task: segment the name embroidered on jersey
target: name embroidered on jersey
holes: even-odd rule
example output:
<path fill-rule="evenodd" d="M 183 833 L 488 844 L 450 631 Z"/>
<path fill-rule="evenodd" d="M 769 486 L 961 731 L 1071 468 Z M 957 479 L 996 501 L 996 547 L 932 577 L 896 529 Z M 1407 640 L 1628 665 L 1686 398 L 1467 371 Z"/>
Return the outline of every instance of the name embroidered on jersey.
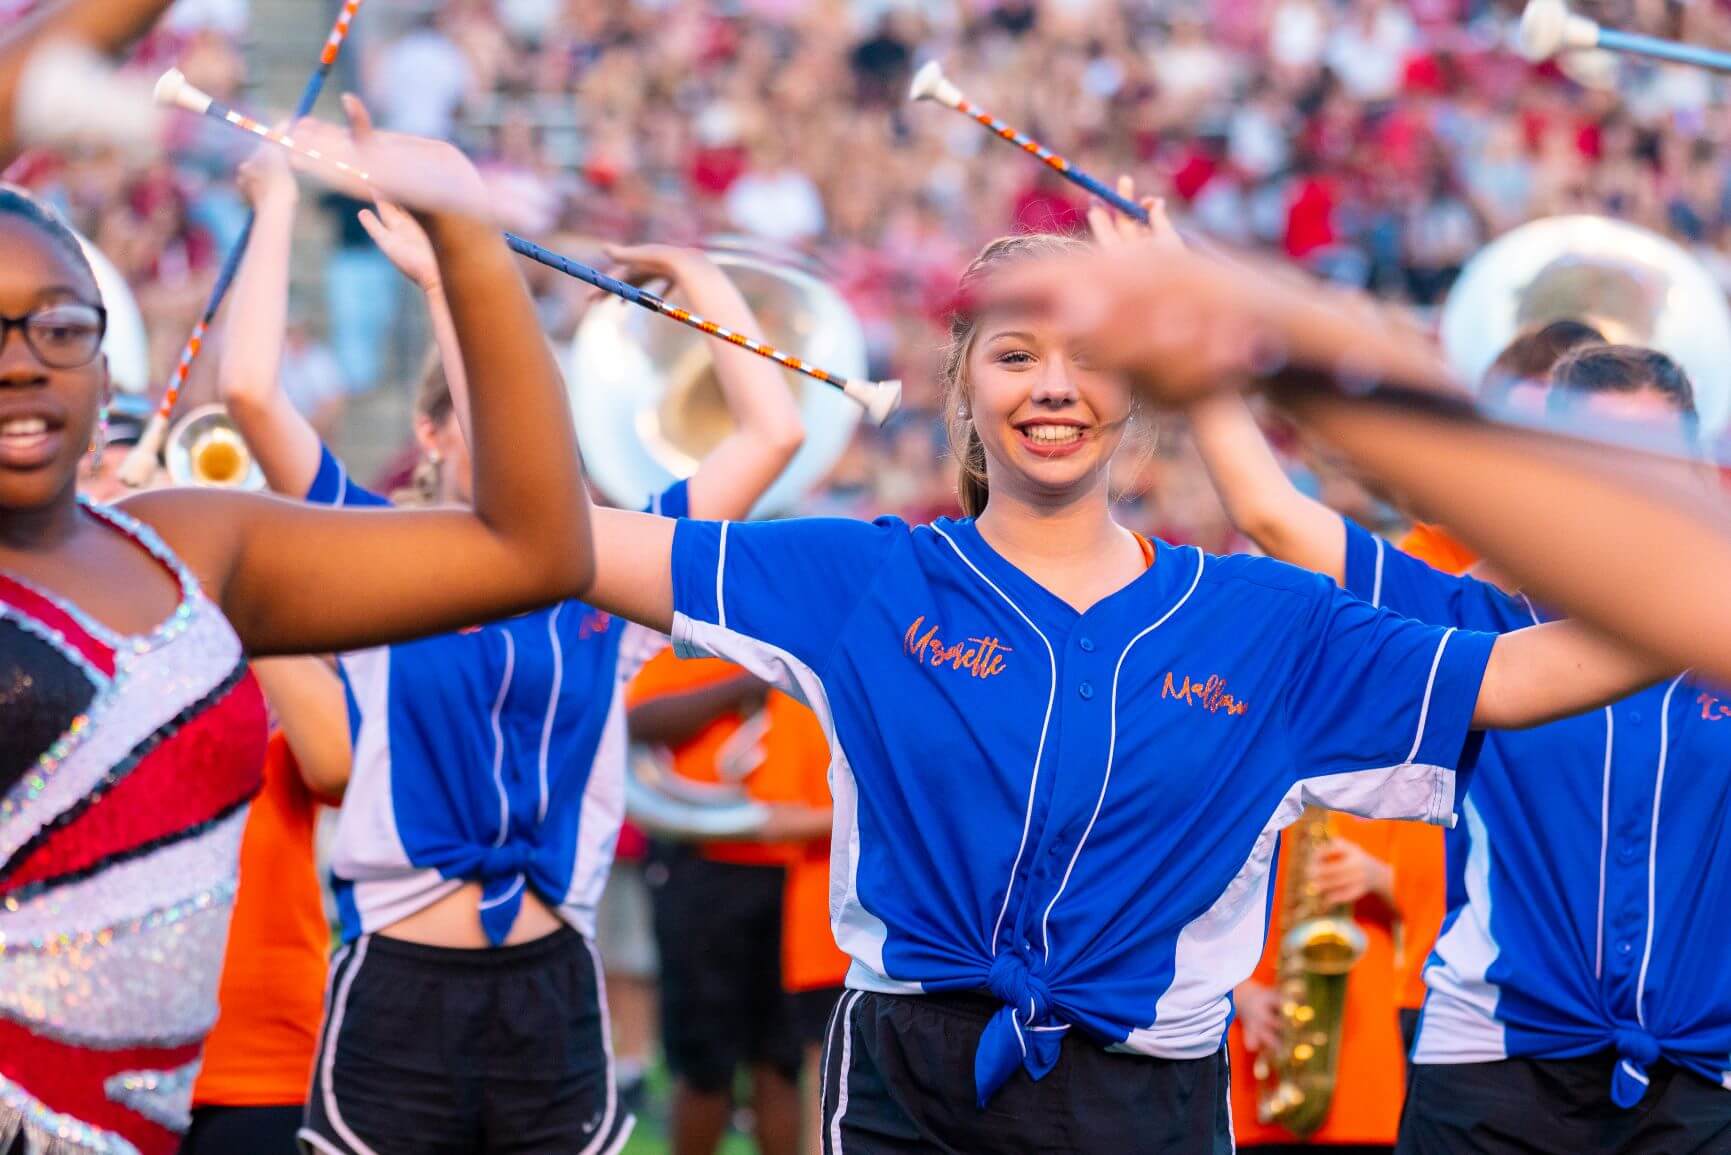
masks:
<path fill-rule="evenodd" d="M 1227 692 L 1226 679 L 1218 675 L 1210 675 L 1204 682 L 1195 682 L 1187 675 L 1183 676 L 1181 685 L 1177 683 L 1172 672 L 1168 671 L 1165 675 L 1161 692 L 1162 699 L 1170 698 L 1183 701 L 1188 706 L 1200 706 L 1211 713 L 1225 713 L 1230 716 L 1246 714 L 1249 704 Z"/>
<path fill-rule="evenodd" d="M 1013 652 L 1013 648 L 1003 645 L 996 636 L 973 637 L 947 645 L 942 642 L 937 624 L 926 628 L 924 615 L 919 615 L 904 634 L 904 650 L 920 664 L 966 671 L 983 680 L 995 676 L 1005 669 L 1004 655 Z"/>
<path fill-rule="evenodd" d="M 1701 708 L 1701 716 L 1703 720 L 1712 721 L 1718 721 L 1731 718 L 1731 706 L 1724 703 L 1717 696 L 1704 692 L 1698 695 L 1696 700 Z"/>

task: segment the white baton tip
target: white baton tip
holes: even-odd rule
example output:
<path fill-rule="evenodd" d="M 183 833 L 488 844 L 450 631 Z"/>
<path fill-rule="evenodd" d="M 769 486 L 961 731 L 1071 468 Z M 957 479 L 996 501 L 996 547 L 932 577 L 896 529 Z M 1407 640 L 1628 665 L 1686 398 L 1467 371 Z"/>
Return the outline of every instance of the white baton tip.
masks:
<path fill-rule="evenodd" d="M 154 91 L 154 98 L 158 104 L 181 108 L 201 115 L 209 109 L 211 98 L 189 83 L 179 68 L 169 68 L 157 82 Z"/>
<path fill-rule="evenodd" d="M 1594 48 L 1597 44 L 1599 29 L 1595 22 L 1570 11 L 1565 0 L 1530 0 L 1523 12 L 1518 33 L 1518 43 L 1522 55 L 1530 61 L 1542 62 L 1565 50 Z"/>
<path fill-rule="evenodd" d="M 155 473 L 160 452 L 166 439 L 169 423 L 157 412 L 152 417 L 141 437 L 122 461 L 118 475 L 123 484 L 131 488 L 140 488 L 149 482 Z"/>
<path fill-rule="evenodd" d="M 859 392 L 849 391 L 851 395 L 862 404 L 868 418 L 873 425 L 881 426 L 899 406 L 902 393 L 902 382 L 892 379 L 883 381 L 862 383 L 850 382 L 850 386 L 857 386 Z"/>
<path fill-rule="evenodd" d="M 951 107 L 959 105 L 964 99 L 960 90 L 945 76 L 940 61 L 934 60 L 928 62 L 917 71 L 910 85 L 909 100 L 916 101 L 930 99 Z"/>

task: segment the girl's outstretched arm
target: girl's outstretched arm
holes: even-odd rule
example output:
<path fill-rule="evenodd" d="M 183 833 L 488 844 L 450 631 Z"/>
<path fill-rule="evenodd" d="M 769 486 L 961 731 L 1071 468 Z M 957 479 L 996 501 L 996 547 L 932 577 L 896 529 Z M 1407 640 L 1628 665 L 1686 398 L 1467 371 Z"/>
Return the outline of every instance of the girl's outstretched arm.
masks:
<path fill-rule="evenodd" d="M 352 649 L 441 632 L 583 594 L 594 577 L 589 508 L 561 380 L 525 284 L 496 224 L 484 216 L 485 190 L 471 163 L 448 144 L 389 134 L 351 133 L 305 121 L 294 136 L 327 156 L 347 157 L 372 176 L 373 188 L 351 184 L 348 191 L 389 197 L 436 188 L 435 207 L 417 210 L 439 263 L 468 378 L 472 383 L 474 507 L 385 512 L 312 507 L 252 494 L 209 490 L 166 490 L 137 495 L 125 507 L 154 526 L 192 563 L 254 655 Z"/>

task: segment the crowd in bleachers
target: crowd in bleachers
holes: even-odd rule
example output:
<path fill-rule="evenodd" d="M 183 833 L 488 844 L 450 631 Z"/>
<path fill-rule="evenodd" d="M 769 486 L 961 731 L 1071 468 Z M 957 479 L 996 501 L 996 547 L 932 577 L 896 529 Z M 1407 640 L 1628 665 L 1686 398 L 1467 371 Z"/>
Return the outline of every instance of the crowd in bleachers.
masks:
<path fill-rule="evenodd" d="M 438 4 L 370 0 L 358 28 L 351 76 L 383 126 L 455 139 L 483 161 L 506 225 L 585 256 L 598 240 L 650 237 L 688 243 L 727 232 L 819 260 L 865 321 L 876 372 L 908 381 L 908 412 L 844 459 L 823 502 L 852 511 L 898 506 L 919 514 L 948 506 L 951 479 L 931 463 L 939 310 L 957 269 L 980 242 L 1005 230 L 1077 228 L 1085 203 L 1078 191 L 958 116 L 904 99 L 912 67 L 935 56 L 976 102 L 1104 175 L 1131 171 L 1205 233 L 1272 251 L 1426 309 L 1437 305 L 1464 261 L 1490 237 L 1536 215 L 1606 211 L 1672 235 L 1714 265 L 1731 218 L 1731 116 L 1710 73 L 1603 59 L 1535 69 L 1511 51 L 1516 6 L 1476 0 L 459 0 Z M 197 147 L 149 169 L 96 158 L 65 167 L 25 162 L 14 175 L 53 195 L 131 279 L 149 324 L 158 380 L 172 361 L 244 216 L 230 174 L 248 142 L 217 127 L 192 125 Z M 301 302 L 290 388 L 333 427 L 344 395 L 404 385 L 416 360 L 386 355 L 411 310 L 346 203 L 321 202 L 331 237 L 308 280 L 324 291 Z M 257 97 L 246 0 L 189 0 L 144 49 L 142 68 L 173 59 L 217 97 Z M 1145 470 L 1161 471 L 1160 508 L 1145 510 L 1145 529 L 1226 546 L 1224 523 L 1175 437 L 1157 453 L 1123 465 L 1126 501 L 1137 501 Z M 1592 7 L 1606 23 L 1711 44 L 1731 44 L 1729 6 L 1621 0 Z M 536 269 L 550 333 L 567 338 L 583 305 L 577 287 Z M 1317 483 L 1362 514 L 1369 499 L 1333 481 Z"/>

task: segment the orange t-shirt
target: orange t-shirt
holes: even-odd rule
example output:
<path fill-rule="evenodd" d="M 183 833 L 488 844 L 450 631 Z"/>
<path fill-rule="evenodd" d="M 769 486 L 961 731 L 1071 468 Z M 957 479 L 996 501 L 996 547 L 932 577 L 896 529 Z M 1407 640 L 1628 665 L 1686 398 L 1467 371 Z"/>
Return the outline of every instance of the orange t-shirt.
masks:
<path fill-rule="evenodd" d="M 243 833 L 239 862 L 241 884 L 236 895 L 219 990 L 219 1017 L 205 1044 L 202 1067 L 193 1092 L 194 1106 L 288 1106 L 305 1102 L 322 1018 L 330 934 L 315 865 L 314 838 L 317 803 L 306 787 L 284 737 L 276 732 L 268 744 L 261 792 L 253 803 Z"/>
<path fill-rule="evenodd" d="M 800 780 L 801 766 L 813 761 L 828 766 L 828 746 L 820 724 L 809 708 L 779 691 L 770 691 L 764 705 L 767 726 L 760 740 L 762 758 L 743 783 L 746 795 L 760 802 L 793 802 L 804 796 Z M 740 675 L 740 666 L 714 658 L 682 660 L 666 649 L 648 662 L 628 687 L 627 706 L 635 706 L 659 697 L 701 689 Z M 722 779 L 716 761 L 746 721 L 735 711 L 712 718 L 696 735 L 671 752 L 674 772 L 695 781 L 715 784 Z M 786 865 L 794 850 L 786 844 L 740 840 L 702 843 L 702 854 L 711 860 L 746 865 Z"/>
<path fill-rule="evenodd" d="M 789 865 L 784 893 L 782 971 L 784 989 L 794 992 L 843 986 L 851 960 L 836 944 L 829 918 L 831 839 L 827 836 L 796 845 Z M 828 781 L 828 756 L 824 760 L 810 759 L 800 766 L 800 801 L 819 809 L 832 804 Z"/>
<path fill-rule="evenodd" d="M 1463 574 L 1478 562 L 1478 556 L 1466 546 L 1455 539 L 1442 527 L 1425 523 L 1415 523 L 1398 544 L 1399 550 L 1425 562 L 1440 571 L 1453 574 Z"/>
<path fill-rule="evenodd" d="M 1391 1144 L 1395 1141 L 1404 1094 L 1404 1064 L 1397 1009 L 1404 976 L 1397 942 L 1399 925 L 1381 899 L 1367 895 L 1355 907 L 1355 919 L 1367 938 L 1366 951 L 1350 972 L 1342 1025 L 1336 1088 L 1327 1120 L 1309 1141 L 1319 1144 Z M 1238 1144 L 1291 1143 L 1294 1137 L 1282 1129 L 1260 1123 L 1256 1114 L 1257 1088 L 1251 1056 L 1244 1047 L 1241 1026 L 1235 1021 L 1230 1031 L 1232 1116 Z M 1352 841 L 1383 862 L 1396 862 L 1396 843 L 1413 823 L 1365 820 L 1337 813 L 1328 815 L 1331 834 Z M 1276 981 L 1283 903 L 1278 884 L 1295 843 L 1283 838 L 1275 880 L 1276 891 L 1268 942 L 1252 978 L 1270 986 Z"/>

